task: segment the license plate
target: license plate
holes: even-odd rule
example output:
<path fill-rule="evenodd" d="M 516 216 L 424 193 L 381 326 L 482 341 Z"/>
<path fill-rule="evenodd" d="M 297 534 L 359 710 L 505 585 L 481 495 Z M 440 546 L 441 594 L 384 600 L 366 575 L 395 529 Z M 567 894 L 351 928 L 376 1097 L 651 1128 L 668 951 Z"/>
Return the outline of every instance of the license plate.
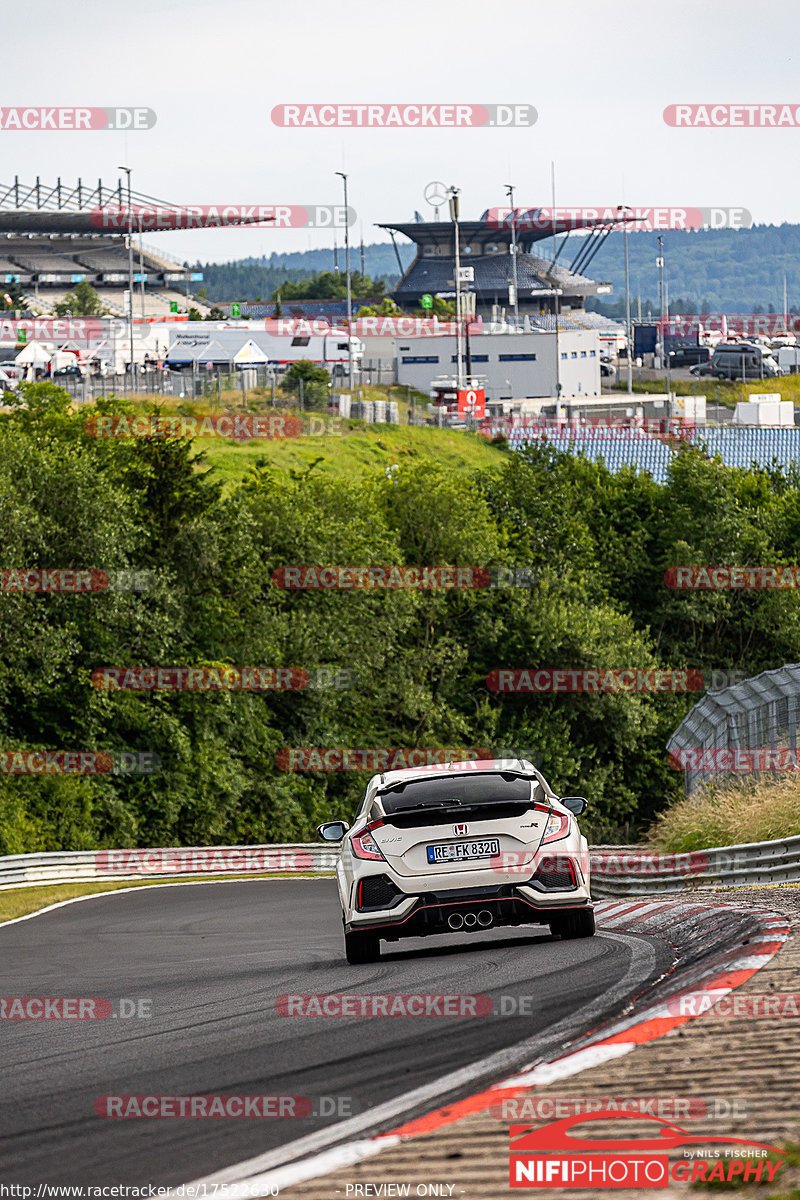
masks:
<path fill-rule="evenodd" d="M 446 844 L 428 845 L 427 850 L 427 859 L 430 864 L 469 860 L 489 857 L 499 854 L 499 839 L 494 839 Z"/>

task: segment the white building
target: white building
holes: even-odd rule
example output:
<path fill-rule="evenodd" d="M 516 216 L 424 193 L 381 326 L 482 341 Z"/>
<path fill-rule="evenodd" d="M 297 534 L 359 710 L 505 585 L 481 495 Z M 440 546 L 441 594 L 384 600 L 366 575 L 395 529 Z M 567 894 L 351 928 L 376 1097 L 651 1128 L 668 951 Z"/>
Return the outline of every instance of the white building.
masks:
<path fill-rule="evenodd" d="M 561 385 L 561 398 L 601 396 L 600 351 L 598 335 L 595 330 L 561 330 L 556 335 L 555 331 L 484 333 L 470 338 L 471 373 L 487 377 L 487 401 L 514 400 L 555 396 L 557 382 Z M 397 338 L 397 371 L 399 383 L 427 392 L 433 379 L 438 376 L 456 374 L 456 336 Z M 467 361 L 465 348 L 462 341 L 462 356 L 466 373 Z"/>

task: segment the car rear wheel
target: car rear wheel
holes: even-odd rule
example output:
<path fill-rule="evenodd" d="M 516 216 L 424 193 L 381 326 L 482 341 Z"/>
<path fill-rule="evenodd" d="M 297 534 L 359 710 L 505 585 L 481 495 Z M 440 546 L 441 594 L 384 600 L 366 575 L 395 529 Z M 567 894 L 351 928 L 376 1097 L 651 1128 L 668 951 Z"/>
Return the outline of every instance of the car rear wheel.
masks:
<path fill-rule="evenodd" d="M 550 923 L 551 932 L 555 935 L 560 935 L 563 940 L 590 937 L 595 934 L 595 921 L 593 909 L 585 909 L 571 912 L 566 912 Z"/>
<path fill-rule="evenodd" d="M 376 962 L 380 956 L 380 943 L 378 937 L 367 933 L 345 933 L 345 950 L 348 964 L 355 965 Z"/>

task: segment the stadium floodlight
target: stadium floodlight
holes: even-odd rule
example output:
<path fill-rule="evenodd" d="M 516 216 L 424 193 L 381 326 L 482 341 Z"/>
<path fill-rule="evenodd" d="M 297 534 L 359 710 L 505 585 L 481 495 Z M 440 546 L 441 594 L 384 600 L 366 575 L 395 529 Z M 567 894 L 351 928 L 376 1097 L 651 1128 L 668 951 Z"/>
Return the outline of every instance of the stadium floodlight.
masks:
<path fill-rule="evenodd" d="M 345 229 L 345 258 L 346 280 L 347 327 L 349 387 L 352 394 L 354 386 L 353 357 L 352 344 L 352 316 L 351 279 L 349 249 L 349 221 L 348 198 L 348 174 L 337 171 L 336 175 L 342 178 L 344 191 Z"/>
<path fill-rule="evenodd" d="M 512 270 L 514 297 L 513 309 L 514 307 L 515 325 L 518 327 L 519 312 L 518 305 L 517 249 L 516 238 L 516 225 L 514 203 L 514 185 L 504 185 L 509 201 L 510 209 L 512 244 Z"/>
<path fill-rule="evenodd" d="M 124 166 L 118 166 L 118 169 L 127 173 L 128 245 L 129 279 L 128 302 L 129 344 L 131 380 L 133 385 L 134 370 L 133 303 L 133 251 L 132 228 L 131 179 L 131 168 Z"/>
<path fill-rule="evenodd" d="M 457 382 L 457 388 L 461 389 L 463 385 L 462 340 L 461 272 L 460 263 L 460 237 L 459 226 L 460 204 L 459 197 L 461 189 L 451 185 L 449 189 L 449 209 L 454 228 L 454 251 L 456 302 Z"/>

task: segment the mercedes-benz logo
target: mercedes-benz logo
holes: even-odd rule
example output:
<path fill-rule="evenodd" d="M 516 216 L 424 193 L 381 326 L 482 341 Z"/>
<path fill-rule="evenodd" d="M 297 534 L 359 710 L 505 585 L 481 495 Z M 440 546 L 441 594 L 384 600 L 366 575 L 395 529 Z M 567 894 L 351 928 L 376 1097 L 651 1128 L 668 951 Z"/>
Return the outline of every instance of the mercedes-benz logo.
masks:
<path fill-rule="evenodd" d="M 432 181 L 425 186 L 424 193 L 424 197 L 427 203 L 434 207 L 440 207 L 449 199 L 450 189 L 443 183 L 439 181 Z"/>

